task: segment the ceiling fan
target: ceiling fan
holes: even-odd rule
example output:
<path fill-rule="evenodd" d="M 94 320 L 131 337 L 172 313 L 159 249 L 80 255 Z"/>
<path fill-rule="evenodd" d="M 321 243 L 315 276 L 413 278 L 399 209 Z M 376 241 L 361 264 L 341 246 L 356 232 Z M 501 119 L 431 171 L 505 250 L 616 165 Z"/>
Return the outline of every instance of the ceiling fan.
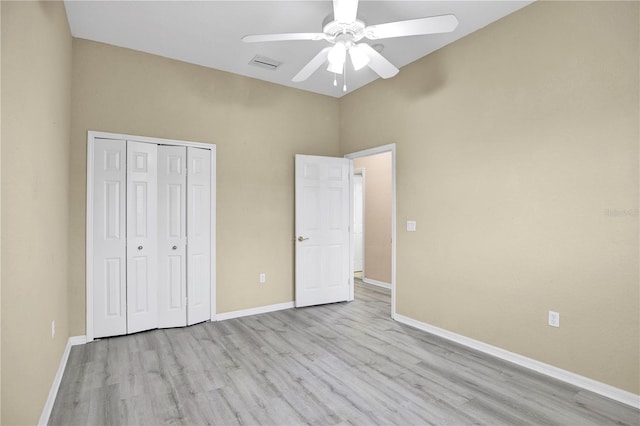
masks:
<path fill-rule="evenodd" d="M 452 14 L 414 19 L 367 26 L 364 21 L 357 19 L 358 0 L 333 0 L 333 19 L 326 19 L 321 33 L 288 33 L 257 35 L 247 35 L 241 39 L 245 42 L 296 41 L 327 41 L 333 45 L 323 49 L 294 76 L 292 81 L 299 82 L 306 80 L 325 63 L 329 62 L 327 70 L 334 73 L 334 85 L 338 85 L 335 77 L 338 73 L 342 75 L 346 73 L 347 52 L 355 71 L 359 70 L 367 65 L 382 78 L 389 78 L 395 76 L 400 70 L 367 43 L 357 43 L 363 39 L 376 40 L 388 38 L 453 32 L 458 24 L 457 18 Z M 346 81 L 342 88 L 346 92 Z"/>

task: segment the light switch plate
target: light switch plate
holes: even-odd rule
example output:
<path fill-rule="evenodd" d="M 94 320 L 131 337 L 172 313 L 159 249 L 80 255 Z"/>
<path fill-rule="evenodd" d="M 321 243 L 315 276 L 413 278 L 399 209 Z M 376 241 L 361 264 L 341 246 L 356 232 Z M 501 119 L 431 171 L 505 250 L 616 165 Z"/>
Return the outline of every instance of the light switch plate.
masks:
<path fill-rule="evenodd" d="M 407 221 L 407 231 L 411 232 L 415 232 L 416 230 L 416 221 Z"/>

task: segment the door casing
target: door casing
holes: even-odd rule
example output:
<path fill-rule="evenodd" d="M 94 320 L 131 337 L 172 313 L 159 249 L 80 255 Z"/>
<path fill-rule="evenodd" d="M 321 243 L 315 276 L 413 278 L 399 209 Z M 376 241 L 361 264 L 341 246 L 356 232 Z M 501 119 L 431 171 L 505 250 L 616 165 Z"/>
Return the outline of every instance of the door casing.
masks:
<path fill-rule="evenodd" d="M 364 230 L 364 221 L 365 189 L 365 171 L 363 168 L 354 169 L 353 176 L 354 176 L 353 185 L 354 190 L 352 195 L 354 202 L 353 226 L 354 242 L 353 248 L 354 252 L 354 273 L 356 272 L 355 261 L 358 256 L 357 255 L 356 220 L 356 206 L 355 201 L 357 193 L 355 190 L 357 183 L 356 175 L 360 177 L 361 186 L 360 201 L 360 217 L 358 218 L 361 222 L 360 225 L 362 228 L 360 240 L 361 248 L 361 266 L 359 270 L 361 271 L 364 278 L 365 274 L 365 266 L 364 261 L 365 257 L 364 252 L 365 247 L 364 241 L 365 237 Z"/>

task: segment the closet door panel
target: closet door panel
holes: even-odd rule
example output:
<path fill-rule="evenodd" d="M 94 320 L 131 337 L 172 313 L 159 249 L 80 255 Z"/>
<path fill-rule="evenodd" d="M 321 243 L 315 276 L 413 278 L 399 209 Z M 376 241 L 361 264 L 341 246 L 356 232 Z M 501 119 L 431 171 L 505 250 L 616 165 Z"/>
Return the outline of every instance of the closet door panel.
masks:
<path fill-rule="evenodd" d="M 126 231 L 125 227 L 126 149 L 125 141 L 108 139 L 96 139 L 94 147 L 93 167 L 94 171 L 93 188 L 93 285 L 94 337 L 101 337 L 126 334 Z"/>
<path fill-rule="evenodd" d="M 159 145 L 158 150 L 158 257 L 159 265 L 158 288 L 158 324 L 160 328 L 183 326 L 187 325 L 186 269 L 186 147 Z"/>
<path fill-rule="evenodd" d="M 127 141 L 127 268 L 127 333 L 133 333 L 158 327 L 158 297 L 157 287 L 158 283 L 157 238 L 157 145 L 153 144 Z"/>
<path fill-rule="evenodd" d="M 187 235 L 188 239 L 187 252 L 187 294 L 188 298 L 187 311 L 187 321 L 189 325 L 209 320 L 211 316 L 211 299 L 210 295 L 211 283 L 211 164 L 210 150 L 188 147 L 187 152 L 188 175 L 187 180 Z"/>

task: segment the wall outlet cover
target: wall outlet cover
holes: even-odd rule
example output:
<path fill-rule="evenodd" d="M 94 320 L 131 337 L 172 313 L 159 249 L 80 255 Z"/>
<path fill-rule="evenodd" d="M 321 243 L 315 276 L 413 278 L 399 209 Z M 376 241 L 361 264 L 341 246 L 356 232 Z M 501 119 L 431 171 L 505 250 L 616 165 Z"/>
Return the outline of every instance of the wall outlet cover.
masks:
<path fill-rule="evenodd" d="M 548 316 L 548 324 L 549 326 L 558 327 L 560 326 L 560 314 L 557 312 L 553 311 L 549 311 Z"/>

